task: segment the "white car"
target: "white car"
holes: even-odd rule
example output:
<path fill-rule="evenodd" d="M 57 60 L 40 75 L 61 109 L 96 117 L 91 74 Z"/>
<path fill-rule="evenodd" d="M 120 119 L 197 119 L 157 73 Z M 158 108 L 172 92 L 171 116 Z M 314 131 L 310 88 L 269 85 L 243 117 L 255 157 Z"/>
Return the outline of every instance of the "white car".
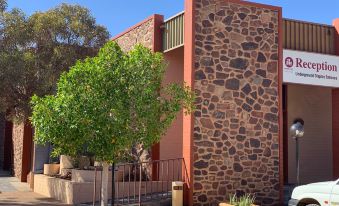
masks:
<path fill-rule="evenodd" d="M 339 179 L 335 181 L 334 181 L 314 183 L 296 187 L 293 191 L 292 194 L 291 200 L 290 200 L 288 205 L 291 206 L 339 206 Z"/>

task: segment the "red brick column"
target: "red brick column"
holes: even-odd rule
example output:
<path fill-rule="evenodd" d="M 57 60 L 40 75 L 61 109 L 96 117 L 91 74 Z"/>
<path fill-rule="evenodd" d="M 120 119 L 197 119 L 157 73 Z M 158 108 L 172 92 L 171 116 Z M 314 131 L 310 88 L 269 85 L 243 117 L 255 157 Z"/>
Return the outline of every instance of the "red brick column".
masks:
<path fill-rule="evenodd" d="M 332 122 L 333 152 L 333 177 L 335 178 L 339 178 L 339 150 L 338 152 L 339 144 L 339 89 L 333 89 L 332 92 Z M 339 18 L 338 18 L 333 21 L 333 26 L 334 26 L 336 30 L 336 34 L 334 38 L 335 49 L 336 55 L 339 55 Z"/>

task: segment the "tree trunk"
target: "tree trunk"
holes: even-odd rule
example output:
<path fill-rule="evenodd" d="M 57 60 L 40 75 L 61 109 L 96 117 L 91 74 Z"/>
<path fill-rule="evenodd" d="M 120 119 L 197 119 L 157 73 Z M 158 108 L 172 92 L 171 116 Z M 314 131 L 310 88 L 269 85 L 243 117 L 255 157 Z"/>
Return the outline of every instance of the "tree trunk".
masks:
<path fill-rule="evenodd" d="M 108 204 L 108 184 L 109 168 L 109 164 L 106 162 L 105 162 L 102 164 L 103 168 L 102 176 L 101 193 L 101 206 L 107 206 Z"/>
<path fill-rule="evenodd" d="M 147 148 L 146 150 L 142 144 L 139 144 L 134 147 L 133 146 L 132 152 L 134 160 L 139 163 L 144 162 L 149 162 L 151 161 L 151 157 L 150 152 Z M 145 180 L 151 180 L 152 178 L 152 165 L 147 163 L 143 163 L 142 166 L 142 172 L 141 177 Z"/>

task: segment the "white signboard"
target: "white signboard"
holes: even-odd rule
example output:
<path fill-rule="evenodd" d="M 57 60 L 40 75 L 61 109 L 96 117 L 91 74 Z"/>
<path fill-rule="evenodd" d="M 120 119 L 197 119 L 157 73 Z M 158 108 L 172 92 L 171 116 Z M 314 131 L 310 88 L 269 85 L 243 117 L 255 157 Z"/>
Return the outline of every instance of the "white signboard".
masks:
<path fill-rule="evenodd" d="M 339 56 L 319 54 L 315 53 L 295 51 L 293 50 L 283 50 L 283 82 L 288 83 L 293 83 L 324 86 L 331 87 L 339 87 Z"/>

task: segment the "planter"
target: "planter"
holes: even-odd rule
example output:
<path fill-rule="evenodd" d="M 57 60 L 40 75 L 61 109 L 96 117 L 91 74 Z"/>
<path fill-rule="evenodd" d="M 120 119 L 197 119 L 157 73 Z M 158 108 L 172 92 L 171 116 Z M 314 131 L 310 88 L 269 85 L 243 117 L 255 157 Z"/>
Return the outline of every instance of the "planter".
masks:
<path fill-rule="evenodd" d="M 94 182 L 95 176 L 95 171 L 93 170 L 84 170 L 72 169 L 72 182 L 81 182 L 79 183 L 88 182 Z M 97 173 L 97 182 L 101 182 L 101 173 L 99 170 Z M 108 176 L 109 180 L 107 181 L 111 182 L 111 179 L 112 175 L 110 171 Z"/>
<path fill-rule="evenodd" d="M 70 156 L 65 155 L 61 155 L 60 158 L 60 167 L 61 171 L 63 169 L 73 169 L 74 167 L 74 159 Z"/>
<path fill-rule="evenodd" d="M 59 174 L 60 168 L 60 164 L 44 164 L 44 170 L 43 174 L 46 175 L 54 175 Z"/>
<path fill-rule="evenodd" d="M 92 202 L 93 198 L 94 188 L 93 182 L 76 182 L 72 181 L 44 175 L 40 174 L 34 174 L 34 192 L 35 192 L 44 196 L 62 201 L 64 203 L 72 205 L 79 205 L 77 204 Z M 157 181 L 151 182 L 132 182 L 115 182 L 115 188 L 120 190 L 116 194 L 116 198 L 125 198 L 138 195 L 138 190 L 134 190 L 134 188 L 140 188 L 143 194 L 145 193 L 150 194 L 153 192 L 164 192 L 167 182 Z M 100 186 L 101 185 L 97 184 L 96 196 L 96 200 L 99 200 L 100 194 Z M 108 184 L 108 194 L 111 194 L 111 185 L 113 184 Z M 167 192 L 171 190 L 171 185 L 168 184 Z"/>

